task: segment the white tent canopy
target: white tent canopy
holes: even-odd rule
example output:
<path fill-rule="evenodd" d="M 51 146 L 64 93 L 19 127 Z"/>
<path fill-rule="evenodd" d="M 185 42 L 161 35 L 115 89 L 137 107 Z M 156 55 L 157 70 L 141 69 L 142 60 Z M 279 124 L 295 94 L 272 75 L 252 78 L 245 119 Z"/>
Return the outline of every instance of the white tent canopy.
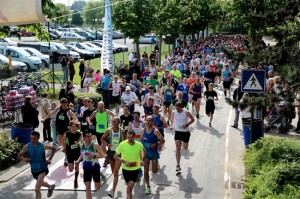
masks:
<path fill-rule="evenodd" d="M 45 22 L 47 21 L 45 16 L 43 15 L 42 10 L 41 0 L 0 0 L 0 26 L 4 26 L 19 25 L 35 23 L 41 22 Z"/>

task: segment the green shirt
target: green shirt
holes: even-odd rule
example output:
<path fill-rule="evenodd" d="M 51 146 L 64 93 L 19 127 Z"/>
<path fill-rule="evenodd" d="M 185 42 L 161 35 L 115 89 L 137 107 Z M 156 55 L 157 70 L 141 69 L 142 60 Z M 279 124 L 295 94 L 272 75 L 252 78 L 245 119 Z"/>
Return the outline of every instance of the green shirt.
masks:
<path fill-rule="evenodd" d="M 149 83 L 150 83 L 150 86 L 151 84 L 154 88 L 154 91 L 156 91 L 156 85 L 159 85 L 159 83 L 156 79 L 152 79 L 152 80 L 149 79 L 145 81 L 144 84 L 145 85 Z"/>
<path fill-rule="evenodd" d="M 137 141 L 134 142 L 134 145 L 132 145 L 128 144 L 128 140 L 124 140 L 126 141 L 121 142 L 117 148 L 116 151 L 117 155 L 121 154 L 122 159 L 128 162 L 135 164 L 135 166 L 127 167 L 123 162 L 122 164 L 122 168 L 126 170 L 136 170 L 141 168 L 140 162 L 141 162 L 140 156 L 140 152 L 143 151 L 143 146 L 141 142 Z"/>
<path fill-rule="evenodd" d="M 95 115 L 96 119 L 96 132 L 99 133 L 103 133 L 107 130 L 108 126 L 108 116 L 105 110 L 103 113 L 99 113 L 97 109 L 96 116 Z"/>

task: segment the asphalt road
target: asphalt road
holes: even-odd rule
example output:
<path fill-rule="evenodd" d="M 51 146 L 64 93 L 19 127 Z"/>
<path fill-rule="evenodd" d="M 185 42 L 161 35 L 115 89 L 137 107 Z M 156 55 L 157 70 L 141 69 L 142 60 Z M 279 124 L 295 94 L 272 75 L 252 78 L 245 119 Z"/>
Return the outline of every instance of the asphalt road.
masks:
<path fill-rule="evenodd" d="M 183 156 L 181 162 L 182 171 L 181 175 L 176 175 L 175 168 L 176 167 L 175 156 L 174 131 L 167 129 L 165 135 L 166 143 L 160 159 L 160 169 L 158 173 L 159 178 L 155 183 L 151 180 L 152 194 L 148 196 L 143 195 L 145 186 L 143 181 L 137 184 L 134 190 L 134 198 L 158 198 L 171 199 L 176 198 L 215 199 L 228 198 L 229 187 L 225 185 L 229 183 L 230 175 L 230 166 L 234 165 L 236 175 L 240 178 L 240 156 L 234 153 L 237 151 L 243 151 L 242 139 L 241 138 L 240 131 L 229 127 L 234 116 L 232 109 L 225 101 L 221 89 L 216 89 L 220 99 L 216 104 L 215 118 L 212 123 L 213 128 L 208 128 L 208 118 L 205 114 L 205 110 L 204 99 L 201 104 L 200 119 L 195 122 L 190 126 L 191 132 L 191 138 L 188 152 L 182 152 Z M 34 191 L 23 191 L 22 189 L 33 180 L 29 168 L 12 179 L 5 183 L 0 184 L 1 198 L 27 199 L 34 198 Z M 55 190 L 52 198 L 63 199 L 85 198 L 85 191 L 65 191 Z M 93 198 L 108 198 L 107 191 L 111 189 L 113 177 L 111 176 L 98 192 L 93 193 Z M 114 198 L 126 198 L 126 187 L 121 174 L 119 182 Z M 58 151 L 53 158 L 52 165 L 64 157 L 62 152 Z M 242 198 L 239 190 L 235 191 L 230 194 L 235 194 L 233 199 L 238 199 Z M 231 137 L 233 138 L 235 145 L 229 146 Z M 46 191 L 42 191 L 43 198 L 46 198 Z M 236 155 L 230 155 L 236 159 L 229 158 L 229 152 Z M 143 110 L 137 105 L 136 107 L 141 111 Z M 191 113 L 195 116 L 195 112 Z M 229 151 L 229 147 L 233 148 Z"/>

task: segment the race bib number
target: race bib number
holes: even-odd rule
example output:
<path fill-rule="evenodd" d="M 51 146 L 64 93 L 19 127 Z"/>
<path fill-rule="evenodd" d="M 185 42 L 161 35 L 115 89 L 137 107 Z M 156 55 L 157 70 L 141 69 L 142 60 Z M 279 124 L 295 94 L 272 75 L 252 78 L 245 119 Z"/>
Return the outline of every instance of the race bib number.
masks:
<path fill-rule="evenodd" d="M 141 134 L 136 134 L 135 138 L 141 138 Z"/>
<path fill-rule="evenodd" d="M 86 73 L 87 76 L 91 75 L 89 74 L 91 73 Z"/>
<path fill-rule="evenodd" d="M 145 148 L 149 149 L 150 147 L 150 143 L 145 142 L 144 145 Z"/>
<path fill-rule="evenodd" d="M 119 140 L 113 140 L 112 143 L 114 145 L 119 145 Z"/>
<path fill-rule="evenodd" d="M 214 100 L 214 97 L 210 96 L 209 95 L 208 100 Z"/>
<path fill-rule="evenodd" d="M 105 127 L 105 125 L 103 124 L 99 124 L 98 127 L 100 129 L 104 129 Z"/>
<path fill-rule="evenodd" d="M 70 146 L 72 150 L 78 148 L 78 145 L 76 144 L 74 144 Z"/>
<path fill-rule="evenodd" d="M 128 130 L 130 128 L 128 126 L 124 126 L 124 130 Z"/>
<path fill-rule="evenodd" d="M 136 167 L 137 165 L 137 163 L 135 162 L 130 162 L 129 165 L 129 167 Z"/>
<path fill-rule="evenodd" d="M 172 95 L 172 92 L 167 92 L 167 95 Z"/>
<path fill-rule="evenodd" d="M 59 115 L 58 119 L 60 120 L 64 120 L 65 118 L 65 116 L 63 115 Z"/>
<path fill-rule="evenodd" d="M 187 90 L 183 90 L 183 94 L 186 94 L 187 92 Z"/>

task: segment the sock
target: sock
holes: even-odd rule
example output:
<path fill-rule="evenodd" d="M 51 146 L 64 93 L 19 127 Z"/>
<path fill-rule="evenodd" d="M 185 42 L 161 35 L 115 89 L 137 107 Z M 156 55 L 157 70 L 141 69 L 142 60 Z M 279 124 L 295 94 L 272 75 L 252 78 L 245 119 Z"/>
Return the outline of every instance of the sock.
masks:
<path fill-rule="evenodd" d="M 75 181 L 77 181 L 79 173 L 79 171 L 75 171 Z"/>

